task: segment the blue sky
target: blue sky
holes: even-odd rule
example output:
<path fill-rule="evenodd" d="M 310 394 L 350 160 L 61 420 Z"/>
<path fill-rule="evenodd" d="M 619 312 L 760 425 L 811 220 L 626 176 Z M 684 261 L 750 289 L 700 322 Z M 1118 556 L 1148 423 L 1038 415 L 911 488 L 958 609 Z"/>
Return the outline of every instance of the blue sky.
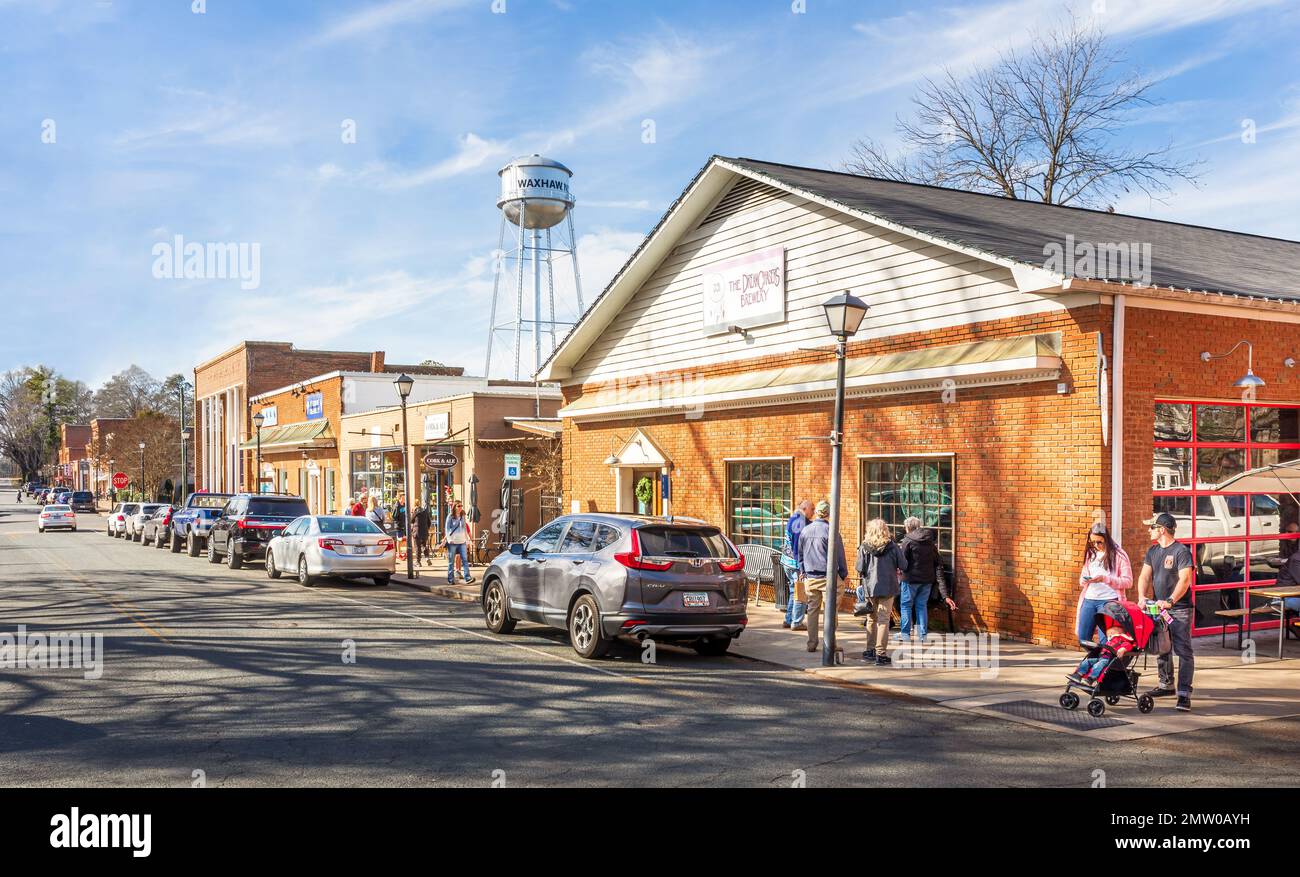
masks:
<path fill-rule="evenodd" d="M 493 0 L 391 0 L 387 2 L 208 0 L 201 15 L 185 0 L 0 0 L 0 292 L 10 311 L 0 370 L 43 361 L 95 386 L 133 361 L 159 375 L 184 370 L 243 339 L 288 340 L 302 347 L 387 350 L 390 361 L 440 360 L 482 371 L 498 227 L 496 170 L 514 155 L 542 151 L 573 168 L 584 287 L 588 303 L 712 153 L 836 168 L 860 135 L 892 142 L 895 114 L 905 112 L 917 82 L 947 65 L 960 72 L 1030 40 L 1068 8 L 1106 28 L 1145 72 L 1158 76 L 1161 106 L 1134 116 L 1120 138 L 1137 145 L 1169 142 L 1206 162 L 1200 187 L 1180 186 L 1163 205 L 1139 195 L 1117 204 L 1121 211 L 1300 240 L 1300 8 L 1271 0 L 1090 0 L 1064 5 L 1030 0 L 954 3 L 806 0 L 806 13 L 793 14 L 791 0 L 617 0 L 505 0 L 505 14 L 493 13 Z M 234 279 L 174 280 L 154 278 L 152 247 L 179 234 L 188 241 L 260 243 L 261 284 L 247 291 Z M 1249 118 L 1257 128 L 1256 143 L 1242 143 L 1240 126 Z M 356 143 L 343 143 L 343 121 L 355 121 Z M 645 119 L 655 121 L 655 143 L 641 142 Z"/>

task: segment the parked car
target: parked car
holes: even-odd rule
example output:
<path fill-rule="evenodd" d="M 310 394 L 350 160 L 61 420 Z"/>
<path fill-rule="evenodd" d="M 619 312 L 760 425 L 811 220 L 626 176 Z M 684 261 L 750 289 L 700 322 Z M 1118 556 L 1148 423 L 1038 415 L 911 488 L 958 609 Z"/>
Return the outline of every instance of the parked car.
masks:
<path fill-rule="evenodd" d="M 38 532 L 43 533 L 49 529 L 68 529 L 75 532 L 77 528 L 75 512 L 66 504 L 51 504 L 43 507 L 38 518 Z"/>
<path fill-rule="evenodd" d="M 126 537 L 128 521 L 139 511 L 139 504 L 131 502 L 119 502 L 108 516 L 106 527 L 107 535 L 117 538 Z"/>
<path fill-rule="evenodd" d="M 163 507 L 163 504 L 155 503 L 145 503 L 140 505 L 136 513 L 127 518 L 126 538 L 136 542 L 141 542 L 143 534 L 144 523 L 159 509 Z"/>
<path fill-rule="evenodd" d="M 561 516 L 493 561 L 484 575 L 480 600 L 487 628 L 496 633 L 509 633 L 521 619 L 568 630 L 572 647 L 583 658 L 595 658 L 605 653 L 615 637 L 622 635 L 688 643 L 701 655 L 722 655 L 747 624 L 747 598 L 743 557 L 718 528 L 704 523 L 662 517 L 588 514 Z"/>
<path fill-rule="evenodd" d="M 174 553 L 184 548 L 191 557 L 197 557 L 205 547 L 210 529 L 221 514 L 232 494 L 202 493 L 191 494 L 183 507 L 173 512 L 171 519 L 171 548 Z"/>
<path fill-rule="evenodd" d="M 77 512 L 85 512 L 93 514 L 97 512 L 94 495 L 88 491 L 74 491 L 69 498 L 69 505 Z"/>
<path fill-rule="evenodd" d="M 297 496 L 241 493 L 233 496 L 228 500 L 220 518 L 211 526 L 207 543 L 207 557 L 210 563 L 218 563 L 224 557 L 230 569 L 239 569 L 246 560 L 264 558 L 267 545 L 292 521 L 310 514 L 305 500 Z"/>
<path fill-rule="evenodd" d="M 143 521 L 140 540 L 142 545 L 148 545 L 152 544 L 156 547 L 161 548 L 172 539 L 170 525 L 173 512 L 173 507 L 169 505 L 162 505 L 150 516 Z"/>
<path fill-rule="evenodd" d="M 268 543 L 266 551 L 266 571 L 269 578 L 278 579 L 284 573 L 294 574 L 302 586 L 312 586 L 318 577 L 371 578 L 379 585 L 386 587 L 395 571 L 396 563 L 396 542 L 382 528 L 366 518 L 347 516 L 306 516 L 293 521 Z"/>
<path fill-rule="evenodd" d="M 55 491 L 53 495 L 54 502 L 58 504 L 63 504 L 70 505 L 71 494 L 74 492 L 70 489 L 62 488 Z"/>

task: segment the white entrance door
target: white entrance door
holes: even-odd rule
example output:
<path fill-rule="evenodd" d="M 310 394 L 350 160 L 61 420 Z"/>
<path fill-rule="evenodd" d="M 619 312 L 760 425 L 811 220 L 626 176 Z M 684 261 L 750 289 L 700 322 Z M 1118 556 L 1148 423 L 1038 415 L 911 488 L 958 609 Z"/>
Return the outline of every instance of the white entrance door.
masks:
<path fill-rule="evenodd" d="M 309 470 L 308 487 L 308 506 L 313 514 L 325 514 L 321 507 L 321 491 L 320 486 L 321 482 L 319 470 Z"/>

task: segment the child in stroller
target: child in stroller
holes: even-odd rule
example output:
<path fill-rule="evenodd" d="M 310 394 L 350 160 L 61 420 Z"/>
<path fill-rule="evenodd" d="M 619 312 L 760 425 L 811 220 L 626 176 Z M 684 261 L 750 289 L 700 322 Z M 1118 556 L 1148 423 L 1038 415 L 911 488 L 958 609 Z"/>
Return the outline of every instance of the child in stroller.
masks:
<path fill-rule="evenodd" d="M 1092 696 L 1087 708 L 1090 715 L 1098 718 L 1106 711 L 1102 699 L 1113 706 L 1123 698 L 1132 697 L 1143 714 L 1150 713 L 1154 707 L 1154 698 L 1136 693 L 1140 676 L 1131 666 L 1138 655 L 1143 653 L 1155 628 L 1156 620 L 1136 603 L 1125 601 L 1110 601 L 1102 606 L 1096 617 L 1096 626 L 1106 631 L 1106 642 L 1093 646 L 1074 673 L 1067 676 L 1067 688 L 1060 698 L 1060 705 L 1067 710 L 1077 709 L 1080 699 L 1073 689 L 1077 687 Z"/>

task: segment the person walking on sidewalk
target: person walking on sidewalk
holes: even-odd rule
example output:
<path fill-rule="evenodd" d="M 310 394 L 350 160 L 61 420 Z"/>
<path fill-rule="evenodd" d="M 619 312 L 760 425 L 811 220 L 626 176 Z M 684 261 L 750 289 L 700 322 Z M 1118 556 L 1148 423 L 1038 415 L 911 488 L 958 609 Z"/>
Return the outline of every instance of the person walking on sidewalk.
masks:
<path fill-rule="evenodd" d="M 1079 579 L 1081 591 L 1076 614 L 1077 639 L 1082 643 L 1093 640 L 1093 633 L 1099 631 L 1098 645 L 1106 642 L 1106 633 L 1095 626 L 1095 620 L 1102 607 L 1108 602 L 1128 599 L 1125 593 L 1133 584 L 1131 562 L 1127 554 L 1112 538 L 1105 524 L 1098 522 L 1090 530 Z"/>
<path fill-rule="evenodd" d="M 813 515 L 813 502 L 806 499 L 799 504 L 787 523 L 785 534 L 785 542 L 780 560 L 784 568 L 789 585 L 786 612 L 782 627 L 798 630 L 807 629 L 804 623 L 805 609 L 804 604 L 796 598 L 797 583 L 800 576 L 799 553 L 799 535 Z"/>
<path fill-rule="evenodd" d="M 858 592 L 860 610 L 855 608 L 855 616 L 865 615 L 867 619 L 867 650 L 863 652 L 863 659 L 882 666 L 892 663 L 887 654 L 887 643 L 894 599 L 899 593 L 904 560 L 902 550 L 894 540 L 887 524 L 883 519 L 873 519 L 867 523 L 863 542 L 859 547 L 855 566 L 861 581 Z"/>
<path fill-rule="evenodd" d="M 476 580 L 470 573 L 468 555 L 469 533 L 463 505 L 458 499 L 453 505 L 447 519 L 445 531 L 445 542 L 447 549 L 448 564 L 447 577 L 448 584 L 455 584 L 455 570 L 456 558 L 460 559 L 463 572 L 463 580 L 466 585 L 472 583 Z"/>
<path fill-rule="evenodd" d="M 1195 564 L 1190 549 L 1175 539 L 1177 521 L 1167 512 L 1145 521 L 1155 542 L 1147 552 L 1138 582 L 1138 596 L 1143 600 L 1153 597 L 1160 608 L 1168 610 L 1172 618 L 1169 628 L 1172 645 L 1171 653 L 1159 655 L 1157 659 L 1159 686 L 1146 692 L 1153 697 L 1177 695 L 1176 710 L 1190 711 L 1194 666 L 1191 633 L 1193 606 L 1190 589 Z M 1174 656 L 1178 658 L 1177 684 L 1175 689 Z"/>
<path fill-rule="evenodd" d="M 830 541 L 831 535 L 829 523 L 830 503 L 824 500 L 816 505 L 816 518 L 801 529 L 799 540 L 799 554 L 805 589 L 807 593 L 807 608 L 808 652 L 815 652 L 819 649 L 818 631 L 821 606 L 824 599 L 835 600 L 839 592 L 839 581 L 849 578 L 842 541 L 838 533 L 834 534 L 834 565 L 830 561 L 831 556 Z"/>
<path fill-rule="evenodd" d="M 369 503 L 369 511 L 365 516 L 382 529 L 385 529 L 386 516 L 385 511 L 379 502 L 377 498 L 372 496 Z"/>
<path fill-rule="evenodd" d="M 414 513 L 412 517 L 412 521 L 414 540 L 414 549 L 416 553 L 416 563 L 423 561 L 426 565 L 431 564 L 431 553 L 428 546 L 432 517 L 428 508 L 423 507 L 421 500 L 416 499 Z"/>
<path fill-rule="evenodd" d="M 927 606 L 932 589 L 937 586 L 949 609 L 957 609 L 944 578 L 934 530 L 923 527 L 920 518 L 910 516 L 904 523 L 905 534 L 902 544 L 904 567 L 901 585 L 900 616 L 900 638 L 910 640 L 913 627 L 913 615 L 915 615 L 915 626 L 920 640 L 924 641 L 928 633 L 928 611 Z"/>

